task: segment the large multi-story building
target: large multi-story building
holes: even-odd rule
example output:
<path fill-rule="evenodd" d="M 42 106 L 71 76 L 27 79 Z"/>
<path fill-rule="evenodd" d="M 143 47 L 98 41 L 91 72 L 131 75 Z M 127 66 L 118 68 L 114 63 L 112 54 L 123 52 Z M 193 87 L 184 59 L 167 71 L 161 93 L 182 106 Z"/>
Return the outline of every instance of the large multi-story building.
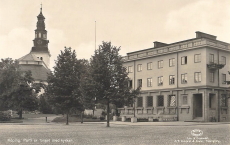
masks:
<path fill-rule="evenodd" d="M 126 106 L 124 108 L 120 108 L 121 116 L 131 117 L 135 115 L 138 118 L 153 118 L 161 119 L 165 121 L 169 120 L 190 121 L 228 121 L 230 120 L 228 104 L 228 86 L 226 83 L 230 69 L 230 44 L 216 39 L 216 36 L 200 32 L 196 32 L 196 38 L 186 40 L 169 44 L 158 42 L 154 42 L 154 47 L 152 48 L 142 50 L 128 53 L 124 58 L 124 65 L 127 69 L 130 80 L 129 85 L 135 89 L 139 86 L 141 86 L 141 94 L 136 100 L 134 107 Z"/>

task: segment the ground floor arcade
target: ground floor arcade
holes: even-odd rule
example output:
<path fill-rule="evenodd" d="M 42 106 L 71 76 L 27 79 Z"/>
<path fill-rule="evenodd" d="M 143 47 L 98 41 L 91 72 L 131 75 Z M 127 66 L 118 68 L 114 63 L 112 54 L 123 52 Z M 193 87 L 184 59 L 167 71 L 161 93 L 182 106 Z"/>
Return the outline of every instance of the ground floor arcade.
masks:
<path fill-rule="evenodd" d="M 216 121 L 221 122 L 230 121 L 230 110 L 228 106 L 230 106 L 230 102 L 228 98 L 228 90 L 224 88 L 213 88 L 206 87 L 202 88 L 190 88 L 166 90 L 143 91 L 140 96 L 135 101 L 134 105 L 126 106 L 123 108 L 119 108 L 120 116 L 124 118 L 129 118 L 134 117 L 141 118 L 147 118 L 150 120 L 158 119 L 160 121 L 199 121 L 212 122 Z"/>

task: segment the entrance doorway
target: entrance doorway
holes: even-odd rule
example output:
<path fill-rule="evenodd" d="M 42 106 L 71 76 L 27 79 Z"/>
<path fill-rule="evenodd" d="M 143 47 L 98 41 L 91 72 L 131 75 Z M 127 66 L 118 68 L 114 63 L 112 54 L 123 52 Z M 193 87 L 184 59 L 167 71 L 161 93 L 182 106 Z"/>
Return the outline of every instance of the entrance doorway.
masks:
<path fill-rule="evenodd" d="M 203 103 L 202 94 L 194 94 L 193 97 L 193 114 L 194 118 L 198 117 L 202 117 L 203 115 L 203 108 L 202 110 L 203 106 Z"/>

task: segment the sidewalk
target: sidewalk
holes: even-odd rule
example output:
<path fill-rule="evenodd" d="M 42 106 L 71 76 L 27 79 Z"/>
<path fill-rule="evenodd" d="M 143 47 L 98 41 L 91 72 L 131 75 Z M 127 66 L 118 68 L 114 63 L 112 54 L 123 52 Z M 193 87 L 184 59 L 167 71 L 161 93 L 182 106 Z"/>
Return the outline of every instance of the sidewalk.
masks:
<path fill-rule="evenodd" d="M 128 122 L 114 121 L 109 122 L 112 124 L 119 125 L 124 125 L 137 126 L 135 125 L 139 126 L 137 125 L 142 126 L 187 126 L 202 125 L 219 125 L 223 124 L 230 125 L 230 122 L 185 122 L 181 121 L 165 122 L 138 122 L 134 123 Z"/>
<path fill-rule="evenodd" d="M 111 126 L 112 125 L 116 125 L 141 126 L 188 126 L 205 125 L 229 125 L 230 127 L 230 122 L 186 122 L 180 121 L 162 122 L 139 122 L 133 123 L 129 122 L 115 121 L 110 121 Z M 47 123 L 46 121 L 46 117 L 32 118 L 25 119 L 24 118 L 23 123 L 9 123 L 12 124 L 19 125 L 17 124 L 24 125 L 45 125 L 60 124 L 55 122 L 50 122 L 57 117 L 61 117 L 59 116 L 50 116 L 48 117 L 47 118 Z M 84 122 L 84 124 L 106 124 L 106 120 L 105 122 Z M 80 122 L 70 122 L 70 124 L 80 124 Z"/>

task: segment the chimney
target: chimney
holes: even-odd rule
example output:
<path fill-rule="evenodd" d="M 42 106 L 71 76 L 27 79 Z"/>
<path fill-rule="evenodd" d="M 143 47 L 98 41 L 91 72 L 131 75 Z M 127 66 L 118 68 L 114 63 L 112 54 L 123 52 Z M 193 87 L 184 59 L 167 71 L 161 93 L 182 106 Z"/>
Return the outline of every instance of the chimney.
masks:
<path fill-rule="evenodd" d="M 156 41 L 152 43 L 154 43 L 154 48 L 163 47 L 163 46 L 167 46 L 168 44 Z"/>
<path fill-rule="evenodd" d="M 196 33 L 196 38 L 206 38 L 214 40 L 216 40 L 216 36 L 208 34 L 198 31 Z"/>

